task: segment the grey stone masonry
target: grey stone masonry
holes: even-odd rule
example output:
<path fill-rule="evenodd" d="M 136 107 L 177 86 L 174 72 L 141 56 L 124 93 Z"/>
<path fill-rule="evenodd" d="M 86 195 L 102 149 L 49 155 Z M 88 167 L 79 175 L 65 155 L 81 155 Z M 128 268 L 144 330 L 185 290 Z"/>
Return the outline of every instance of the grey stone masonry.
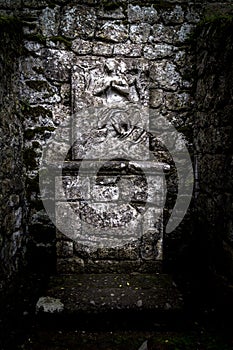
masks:
<path fill-rule="evenodd" d="M 86 166 L 90 165 L 82 175 L 74 175 L 81 164 L 77 161 L 73 161 L 73 171 L 63 169 L 64 176 L 56 177 L 56 222 L 58 231 L 57 254 L 58 271 L 64 273 L 85 271 L 89 272 L 98 271 L 112 272 L 115 268 L 118 272 L 127 271 L 151 269 L 151 262 L 157 271 L 163 256 L 163 213 L 164 189 L 163 164 L 155 163 L 153 169 L 151 162 L 140 161 L 133 168 L 133 162 L 115 161 L 108 161 L 108 167 L 100 169 L 96 177 L 96 172 L 93 168 L 93 161 L 88 161 Z M 150 174 L 145 178 L 141 169 L 145 170 L 146 166 L 150 166 Z M 122 167 L 125 172 L 122 174 Z"/>
<path fill-rule="evenodd" d="M 23 145 L 28 219 L 27 226 L 27 235 L 33 249 L 31 255 L 46 261 L 45 266 L 51 266 L 56 243 L 58 259 L 57 263 L 58 271 L 67 272 L 80 270 L 99 271 L 109 268 L 113 271 L 120 269 L 144 269 L 146 264 L 152 271 L 157 262 L 161 263 L 164 247 L 163 242 L 178 242 L 180 235 L 179 231 L 164 236 L 163 217 L 170 217 L 176 199 L 177 177 L 173 162 L 167 148 L 161 142 L 166 139 L 168 149 L 176 149 L 175 133 L 162 134 L 158 124 L 165 119 L 172 124 L 178 133 L 184 136 L 189 152 L 193 154 L 194 93 L 195 82 L 193 58 L 190 48 L 191 35 L 200 21 L 214 13 L 223 15 L 232 11 L 232 1 L 212 2 L 182 0 L 158 1 L 128 1 L 120 0 L 113 3 L 105 1 L 63 1 L 5 0 L 0 2 L 0 15 L 15 16 L 21 20 L 23 29 L 23 50 L 19 57 L 17 102 L 22 112 Z M 55 165 L 65 159 L 62 175 L 55 172 L 49 192 L 41 193 L 38 181 L 44 151 L 51 142 L 53 146 L 49 151 Z M 61 228 L 57 233 L 41 202 L 42 198 L 48 201 L 56 201 L 56 219 Z M 95 168 L 98 159 L 104 161 L 97 170 L 98 175 L 84 173 L 89 159 Z M 150 176 L 147 162 L 164 164 Z M 171 170 L 165 181 L 164 169 L 168 163 Z M 69 227 L 69 237 L 62 234 L 62 227 Z M 97 246 L 97 250 L 89 246 L 91 240 Z M 98 246 L 103 233 L 103 247 Z M 112 247 L 106 247 L 109 236 Z M 165 256 L 172 254 L 165 247 Z M 143 119 L 136 110 L 143 111 Z M 230 127 L 222 126 L 227 133 Z M 76 174 L 81 164 L 81 174 Z"/>

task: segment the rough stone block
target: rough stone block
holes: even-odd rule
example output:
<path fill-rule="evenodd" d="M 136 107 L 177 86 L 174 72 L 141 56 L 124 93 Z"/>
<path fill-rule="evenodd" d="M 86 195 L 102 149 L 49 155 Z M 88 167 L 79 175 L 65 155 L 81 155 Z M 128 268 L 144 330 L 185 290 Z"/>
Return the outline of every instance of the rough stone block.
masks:
<path fill-rule="evenodd" d="M 91 195 L 93 200 L 95 201 L 102 202 L 106 202 L 119 200 L 119 187 L 117 186 L 112 186 L 94 185 L 91 190 Z"/>
<path fill-rule="evenodd" d="M 129 243 L 125 245 L 121 248 L 118 249 L 118 258 L 121 260 L 137 260 L 139 256 L 139 250 L 138 241 L 134 241 L 136 242 Z"/>
<path fill-rule="evenodd" d="M 84 39 L 87 38 L 92 38 L 94 35 L 96 24 L 96 18 L 95 9 L 90 7 L 82 6 L 76 6 L 68 5 L 64 7 L 61 17 L 61 33 L 66 37 L 71 38 L 80 37 Z"/>
<path fill-rule="evenodd" d="M 126 18 L 125 17 L 125 13 L 124 15 L 123 8 L 120 6 L 115 9 L 109 9 L 103 8 L 105 9 L 100 9 L 98 13 L 98 17 L 100 17 L 102 19 L 111 19 L 113 18 L 118 20 Z"/>
<path fill-rule="evenodd" d="M 62 162 L 63 162 L 65 158 L 70 147 L 70 143 L 67 141 L 63 141 L 59 142 L 57 141 L 53 141 L 53 143 L 46 148 L 44 155 L 46 157 L 46 161 L 51 164 L 53 163 Z"/>
<path fill-rule="evenodd" d="M 99 23 L 98 28 L 96 32 L 96 38 L 99 39 L 106 41 L 119 42 L 124 42 L 128 37 L 128 30 L 127 26 L 120 22 L 111 20 L 112 21 L 108 21 L 101 23 Z"/>
<path fill-rule="evenodd" d="M 166 25 L 169 24 L 178 24 L 183 23 L 184 19 L 184 12 L 181 6 L 180 5 L 176 5 L 174 8 L 167 11 L 162 12 L 162 17 Z"/>
<path fill-rule="evenodd" d="M 54 131 L 53 136 L 54 134 L 54 140 L 56 140 L 58 142 L 68 142 L 70 137 L 70 129 L 69 127 L 66 127 L 62 128 L 58 128 Z"/>
<path fill-rule="evenodd" d="M 53 9 L 48 7 L 42 10 L 41 15 L 39 19 L 41 28 L 42 35 L 46 37 L 51 36 L 56 36 L 58 35 L 59 23 L 60 8 L 59 6 L 55 6 Z"/>
<path fill-rule="evenodd" d="M 61 301 L 60 299 L 49 297 L 40 297 L 36 305 L 36 313 L 57 313 L 55 314 L 62 312 L 64 309 L 64 305 Z"/>
<path fill-rule="evenodd" d="M 108 57 L 112 56 L 113 50 L 113 45 L 105 43 L 97 43 L 93 45 L 93 54 L 99 56 L 110 56 Z"/>
<path fill-rule="evenodd" d="M 43 78 L 42 80 L 27 80 L 23 81 L 23 79 L 20 83 L 20 92 L 21 96 L 25 99 L 27 99 L 30 104 L 42 104 L 44 103 L 53 104 L 61 101 L 61 98 L 59 94 L 59 89 L 55 86 L 49 83 L 48 82 L 48 81 Z"/>
<path fill-rule="evenodd" d="M 151 34 L 149 38 L 149 42 L 153 43 L 155 42 L 159 43 L 163 42 L 169 44 L 174 44 L 173 40 L 175 32 L 175 30 L 173 27 L 165 26 L 163 23 L 153 24 L 151 31 Z"/>
<path fill-rule="evenodd" d="M 155 44 L 153 45 L 145 45 L 143 50 L 144 56 L 146 59 L 153 60 L 168 57 L 172 57 L 172 56 L 174 52 L 174 48 L 172 45 L 164 44 Z"/>
<path fill-rule="evenodd" d="M 38 1 L 36 0 L 22 0 L 22 6 L 24 7 L 35 8 L 48 6 L 47 5 L 48 2 L 45 0 L 43 0 L 38 3 Z M 19 1 L 15 0 L 11 1 L 13 0 L 8 0 L 11 3 L 11 7 L 13 4 L 13 2 L 18 2 L 19 4 Z M 8 1 L 6 0 L 4 0 L 6 1 Z"/>
<path fill-rule="evenodd" d="M 159 234 L 161 234 L 163 230 L 163 208 L 152 207 L 148 207 L 142 217 L 143 233 L 145 235 L 146 235 L 148 231 L 151 235 L 152 232 L 156 236 Z"/>
<path fill-rule="evenodd" d="M 151 65 L 151 76 L 153 80 L 152 87 L 165 89 L 169 89 L 175 91 L 179 88 L 180 85 L 182 80 L 180 74 L 178 73 L 175 65 L 169 61 L 165 60 L 163 60 L 159 62 L 153 62 Z"/>
<path fill-rule="evenodd" d="M 164 100 L 164 93 L 162 89 L 150 89 L 150 106 L 156 108 L 160 107 Z"/>
<path fill-rule="evenodd" d="M 65 127 L 66 126 L 70 126 L 71 114 L 71 110 L 69 106 L 65 106 L 62 104 L 61 104 L 58 103 L 51 107 L 52 106 L 50 106 L 52 114 L 52 119 L 55 125 L 57 126 L 61 125 Z"/>
<path fill-rule="evenodd" d="M 81 258 L 85 260 L 86 259 L 91 259 L 93 260 L 98 259 L 98 253 L 97 249 L 93 249 L 89 246 L 81 244 L 82 243 L 74 242 L 74 254 Z"/>
<path fill-rule="evenodd" d="M 70 258 L 60 259 L 62 258 L 57 259 L 57 272 L 58 274 L 83 273 L 84 271 L 84 261 L 81 259 L 77 257 L 73 257 L 75 258 Z"/>
<path fill-rule="evenodd" d="M 71 95 L 71 88 L 70 83 L 65 83 L 61 85 L 60 93 L 62 101 L 61 99 L 61 101 L 63 105 L 68 105 L 68 107 L 71 103 L 70 99 Z"/>
<path fill-rule="evenodd" d="M 128 41 L 125 43 L 115 44 L 114 47 L 113 54 L 118 56 L 133 57 L 141 57 L 142 55 L 142 45 L 140 44 L 133 44 L 129 41 Z"/>
<path fill-rule="evenodd" d="M 41 56 L 43 45 L 42 45 L 39 43 L 34 41 L 26 40 L 24 42 L 24 46 L 26 49 L 27 50 L 33 54 L 34 52 L 34 55 Z M 35 75 L 35 70 L 34 73 Z"/>
<path fill-rule="evenodd" d="M 62 50 L 49 49 L 45 49 L 43 54 L 45 58 L 44 57 L 43 65 L 45 77 L 46 77 L 51 80 L 66 82 L 70 80 L 71 68 L 73 65 L 74 57 L 74 53 L 68 51 Z"/>
<path fill-rule="evenodd" d="M 80 237 L 81 233 L 81 222 L 78 213 L 79 204 L 75 204 L 75 206 L 77 210 L 77 212 L 71 207 L 70 203 L 66 202 L 57 202 L 56 205 L 56 225 L 57 229 L 68 237 L 75 241 L 76 240 Z"/>
<path fill-rule="evenodd" d="M 88 177 L 83 177 L 72 175 L 68 175 L 60 177 L 56 177 L 55 184 L 55 196 L 57 200 L 62 200 L 66 201 L 71 200 L 81 200 L 85 199 L 86 200 L 90 199 L 90 181 Z"/>
<path fill-rule="evenodd" d="M 179 30 L 175 32 L 174 39 L 174 44 L 177 43 L 185 43 L 185 41 L 189 38 L 191 33 L 194 28 L 194 25 L 188 23 L 184 23 L 180 28 Z"/>
<path fill-rule="evenodd" d="M 74 52 L 79 55 L 85 55 L 90 54 L 92 53 L 92 49 L 93 43 L 89 41 L 81 39 L 82 38 L 78 38 L 72 41 L 72 45 L 71 47 Z"/>
<path fill-rule="evenodd" d="M 191 101 L 189 100 L 191 99 L 189 94 L 185 92 L 172 93 L 168 92 L 165 94 L 166 98 L 165 104 L 169 111 L 170 110 L 180 110 L 189 109 Z"/>
<path fill-rule="evenodd" d="M 147 23 L 141 23 L 139 24 L 134 24 L 130 26 L 129 37 L 132 42 L 136 44 L 140 44 L 148 42 L 148 41 L 150 34 L 151 29 L 151 25 Z"/>
<path fill-rule="evenodd" d="M 134 5 L 130 4 L 128 6 L 128 14 L 129 22 L 133 23 L 134 22 L 154 23 L 158 20 L 159 17 L 158 14 L 157 10 L 153 7 L 153 5 L 149 7 L 142 7 L 138 5 Z"/>
<path fill-rule="evenodd" d="M 62 257 L 67 258 L 72 256 L 74 251 L 73 248 L 73 242 L 71 241 L 58 241 L 56 245 L 56 249 L 57 257 L 60 258 Z"/>

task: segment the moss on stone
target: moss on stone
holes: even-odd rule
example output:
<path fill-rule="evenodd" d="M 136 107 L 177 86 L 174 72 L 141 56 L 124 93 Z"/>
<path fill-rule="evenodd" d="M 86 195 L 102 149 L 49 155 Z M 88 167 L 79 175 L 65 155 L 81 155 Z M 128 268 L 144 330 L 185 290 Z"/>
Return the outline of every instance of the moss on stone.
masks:
<path fill-rule="evenodd" d="M 16 17 L 10 16 L 0 15 L 0 30 L 1 32 L 6 31 L 7 33 L 11 32 L 16 33 L 18 33 L 19 29 L 21 32 L 22 27 L 22 23 Z"/>
<path fill-rule="evenodd" d="M 50 89 L 50 87 L 47 81 L 41 80 L 28 80 L 30 81 L 26 81 L 26 84 L 31 88 L 39 92 L 45 91 L 49 91 Z"/>
<path fill-rule="evenodd" d="M 119 1 L 115 0 L 116 1 L 103 0 L 102 3 L 104 9 L 108 11 L 114 10 L 118 8 L 120 7 L 118 6 L 120 6 L 122 2 L 118 0 Z"/>
<path fill-rule="evenodd" d="M 52 112 L 51 111 L 46 109 L 42 106 L 37 106 L 33 107 L 31 106 L 27 103 L 23 102 L 22 105 L 21 109 L 24 114 L 30 115 L 33 119 L 37 119 L 41 116 L 42 117 L 49 117 L 51 120 L 52 116 Z"/>
<path fill-rule="evenodd" d="M 213 14 L 211 15 L 206 15 L 198 24 L 199 27 L 201 27 L 207 24 L 209 24 L 213 23 L 222 27 L 229 26 L 227 25 L 232 25 L 233 21 L 233 15 L 231 14 Z"/>
<path fill-rule="evenodd" d="M 72 44 L 71 41 L 70 41 L 62 36 L 54 36 L 50 38 L 50 40 L 56 43 L 59 42 L 59 43 L 63 43 L 68 50 L 71 49 Z"/>
<path fill-rule="evenodd" d="M 30 105 L 28 101 L 24 100 L 22 101 L 20 101 L 19 107 L 21 112 L 24 114 L 26 112 L 30 110 Z"/>
<path fill-rule="evenodd" d="M 159 1 L 152 1 L 153 4 L 156 9 L 169 9 L 174 7 L 174 4 L 171 3 L 166 1 L 161 0 Z"/>
<path fill-rule="evenodd" d="M 33 41 L 35 41 L 42 44 L 46 44 L 46 42 L 47 38 L 44 36 L 40 34 L 25 34 L 25 39 Z"/>

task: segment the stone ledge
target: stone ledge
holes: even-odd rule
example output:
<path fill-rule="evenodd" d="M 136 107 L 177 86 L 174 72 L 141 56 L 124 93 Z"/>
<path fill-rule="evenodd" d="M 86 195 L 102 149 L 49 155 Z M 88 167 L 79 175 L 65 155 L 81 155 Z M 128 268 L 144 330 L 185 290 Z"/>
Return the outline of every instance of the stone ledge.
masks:
<path fill-rule="evenodd" d="M 63 318 L 75 317 L 79 318 L 82 314 L 93 316 L 93 315 L 113 313 L 142 314 L 148 312 L 154 314 L 172 314 L 182 312 L 183 308 L 183 298 L 176 285 L 168 274 L 144 274 L 134 273 L 132 274 L 88 274 L 68 275 L 52 276 L 50 280 L 46 297 L 53 298 L 64 305 L 60 313 L 55 313 L 57 318 L 59 315 Z M 42 307 L 39 315 L 51 317 L 51 313 L 45 311 Z"/>

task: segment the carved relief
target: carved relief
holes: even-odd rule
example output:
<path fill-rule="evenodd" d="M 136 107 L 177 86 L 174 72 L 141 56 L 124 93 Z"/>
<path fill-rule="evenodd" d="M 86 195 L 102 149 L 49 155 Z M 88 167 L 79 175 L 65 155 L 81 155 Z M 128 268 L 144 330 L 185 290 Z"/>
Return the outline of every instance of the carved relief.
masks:
<path fill-rule="evenodd" d="M 77 162 L 78 175 L 76 180 L 74 174 L 67 174 L 61 179 L 66 197 L 69 204 L 76 216 L 78 223 L 71 227 L 71 237 L 84 247 L 96 247 L 96 249 L 118 249 L 134 242 L 138 248 L 137 260 L 162 260 L 162 209 L 164 193 L 163 169 L 160 165 L 154 173 L 156 161 L 150 160 L 149 143 L 149 69 L 148 62 L 143 59 L 110 59 L 86 57 L 77 59 L 72 75 L 73 127 L 73 133 L 72 160 Z M 85 180 L 88 186 L 79 186 Z M 87 188 L 89 192 L 83 195 Z"/>
<path fill-rule="evenodd" d="M 129 101 L 143 105 L 148 106 L 149 95 L 148 82 L 148 62 L 143 59 L 131 60 L 124 59 L 87 58 L 78 60 L 73 68 L 72 83 L 74 99 L 74 109 L 76 112 L 78 108 L 89 106 L 97 106 L 124 103 Z"/>

